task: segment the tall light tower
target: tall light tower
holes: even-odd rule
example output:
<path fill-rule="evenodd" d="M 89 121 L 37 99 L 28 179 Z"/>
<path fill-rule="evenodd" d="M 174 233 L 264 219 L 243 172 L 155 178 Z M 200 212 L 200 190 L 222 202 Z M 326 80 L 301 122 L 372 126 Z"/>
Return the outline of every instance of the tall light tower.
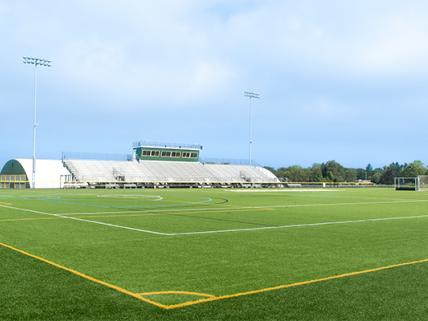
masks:
<path fill-rule="evenodd" d="M 252 123 L 252 100 L 254 99 L 258 99 L 260 98 L 260 94 L 250 91 L 244 91 L 244 96 L 248 98 L 249 100 L 249 122 L 248 126 L 249 134 L 249 148 L 248 153 L 249 161 L 249 165 L 252 165 L 252 146 L 253 142 Z"/>
<path fill-rule="evenodd" d="M 26 64 L 34 65 L 34 105 L 33 138 L 33 144 L 32 167 L 32 188 L 35 188 L 36 184 L 35 178 L 36 170 L 36 133 L 38 125 L 37 120 L 37 67 L 40 66 L 47 67 L 51 67 L 51 61 L 45 59 L 30 57 L 23 57 L 23 63 Z"/>

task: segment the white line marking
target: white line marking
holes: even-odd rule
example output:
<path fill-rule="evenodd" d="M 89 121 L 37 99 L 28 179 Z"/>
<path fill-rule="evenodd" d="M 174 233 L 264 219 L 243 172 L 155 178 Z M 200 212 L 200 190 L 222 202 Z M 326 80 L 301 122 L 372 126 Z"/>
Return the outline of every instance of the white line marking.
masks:
<path fill-rule="evenodd" d="M 297 193 L 304 192 L 343 192 L 343 190 L 331 189 L 320 189 L 322 188 L 316 189 L 306 189 L 302 188 L 304 189 L 271 189 L 273 190 L 265 189 L 259 189 L 261 190 L 255 189 L 243 189 L 231 190 L 228 192 L 243 193 L 282 193 L 299 192 Z M 226 191 L 228 190 L 223 190 Z"/>
<path fill-rule="evenodd" d="M 189 208 L 171 209 L 173 208 L 165 209 L 150 209 L 129 211 L 114 211 L 92 212 L 86 212 L 58 213 L 58 215 L 68 216 L 69 215 L 85 215 L 108 214 L 128 214 L 132 213 L 136 214 L 141 213 L 153 213 L 176 212 L 198 212 L 202 211 L 211 212 L 209 211 L 216 212 L 220 210 L 228 211 L 229 210 L 260 209 L 271 208 L 290 208 L 311 207 L 326 206 L 324 207 L 333 206 L 363 205 L 399 204 L 404 203 L 413 203 L 428 202 L 428 200 L 399 200 L 395 201 L 388 201 L 366 202 L 354 202 L 332 203 L 299 204 L 277 205 L 250 206 L 236 207 L 229 206 L 231 207 L 199 208 Z"/>
<path fill-rule="evenodd" d="M 428 218 L 428 214 L 426 215 L 410 216 L 392 217 L 378 218 L 343 221 L 335 221 L 312 223 L 296 224 L 276 226 L 272 226 L 248 228 L 217 230 L 201 231 L 189 232 L 167 233 L 130 227 L 119 225 L 96 221 L 73 217 L 69 217 L 60 215 L 28 209 L 20 208 L 9 206 L 0 205 L 0 207 L 8 208 L 21 211 L 57 217 L 67 219 L 97 224 L 106 226 L 152 234 L 166 236 L 198 235 L 205 234 L 213 234 L 239 232 L 247 232 L 263 230 L 284 229 L 290 228 L 311 227 L 331 225 L 352 224 L 359 223 L 376 222 L 411 219 Z"/>
<path fill-rule="evenodd" d="M 11 206 L 0 205 L 0 207 L 7 208 L 15 210 L 27 212 L 44 215 L 56 217 L 65 219 L 78 221 L 96 224 L 123 229 L 146 233 L 151 234 L 166 236 L 169 236 L 173 234 L 159 232 L 148 230 L 141 229 L 125 226 L 113 224 L 97 221 L 84 219 L 75 217 L 65 216 L 58 214 L 50 213 L 39 211 L 29 209 L 13 207 Z"/>
<path fill-rule="evenodd" d="M 428 215 L 420 215 L 418 216 L 392 217 L 381 218 L 365 219 L 356 220 L 340 221 L 336 221 L 313 223 L 297 224 L 276 226 L 272 226 L 249 228 L 235 229 L 219 230 L 203 231 L 191 232 L 169 233 L 173 236 L 187 235 L 210 234 L 224 233 L 239 232 L 254 231 L 263 230 L 284 229 L 288 228 L 311 227 L 330 225 L 349 224 L 361 223 L 374 222 L 384 221 L 401 220 L 409 219 L 428 218 Z"/>
<path fill-rule="evenodd" d="M 126 194 L 111 195 L 105 194 L 107 195 L 96 195 L 97 198 L 101 198 L 120 199 L 142 199 L 140 198 L 146 199 L 152 201 L 159 201 L 163 200 L 163 197 L 159 195 L 152 195 Z"/>

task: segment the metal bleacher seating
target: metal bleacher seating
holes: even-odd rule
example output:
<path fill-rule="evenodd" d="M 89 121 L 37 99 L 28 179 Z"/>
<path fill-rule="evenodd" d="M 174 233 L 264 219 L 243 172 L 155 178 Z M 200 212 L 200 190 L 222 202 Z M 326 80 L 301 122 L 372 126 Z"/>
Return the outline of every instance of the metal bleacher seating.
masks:
<path fill-rule="evenodd" d="M 170 161 L 116 161 L 94 160 L 64 160 L 64 164 L 72 174 L 73 178 L 76 182 L 93 184 L 100 183 L 115 183 L 119 182 L 132 183 L 184 183 L 207 184 L 225 184 L 266 183 L 278 183 L 279 181 L 273 173 L 259 166 L 220 164 L 205 164 L 198 162 Z"/>

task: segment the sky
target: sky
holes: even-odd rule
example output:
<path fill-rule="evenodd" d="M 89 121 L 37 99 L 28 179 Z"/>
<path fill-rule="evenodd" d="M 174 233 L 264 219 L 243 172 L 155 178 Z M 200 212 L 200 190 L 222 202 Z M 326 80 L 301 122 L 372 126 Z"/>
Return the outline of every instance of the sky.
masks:
<path fill-rule="evenodd" d="M 298 0 L 153 0 L 88 0 L 48 1 L 0 0 L 0 166 L 10 158 L 32 157 L 33 67 L 22 63 L 22 56 L 40 57 L 52 60 L 52 68 L 38 68 L 38 122 L 37 157 L 59 159 L 62 152 L 119 154 L 130 153 L 133 141 L 141 140 L 202 144 L 204 158 L 244 159 L 248 158 L 248 101 L 243 94 L 246 89 L 258 92 L 262 98 L 253 101 L 253 157 L 258 164 L 276 167 L 298 164 L 304 166 L 333 159 L 349 167 L 382 166 L 394 161 L 410 162 L 416 159 L 428 163 L 427 135 L 428 103 L 428 2 L 419 0 Z"/>

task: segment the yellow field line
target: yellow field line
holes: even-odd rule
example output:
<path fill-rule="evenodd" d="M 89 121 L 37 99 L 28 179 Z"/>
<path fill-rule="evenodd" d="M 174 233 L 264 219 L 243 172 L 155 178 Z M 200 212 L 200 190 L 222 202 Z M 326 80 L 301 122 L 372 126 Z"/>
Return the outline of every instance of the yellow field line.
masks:
<path fill-rule="evenodd" d="M 369 269 L 330 276 L 322 278 L 281 285 L 255 290 L 240 292 L 228 295 L 216 296 L 197 292 L 177 291 L 163 291 L 155 292 L 135 293 L 117 286 L 95 278 L 46 259 L 29 253 L 12 246 L 0 242 L 0 246 L 10 249 L 24 255 L 38 260 L 93 282 L 99 284 L 157 307 L 163 309 L 169 310 L 187 307 L 193 305 L 217 301 L 262 293 L 311 284 L 319 283 L 327 281 L 355 276 L 382 271 L 406 266 L 424 263 L 428 263 L 428 258 L 395 264 Z M 144 296 L 153 295 L 157 294 L 184 294 L 205 297 L 201 299 L 170 305 L 165 305 L 150 299 L 145 298 Z"/>
<path fill-rule="evenodd" d="M 209 298 L 215 298 L 216 296 L 209 294 L 202 293 L 198 292 L 180 291 L 157 291 L 155 292 L 148 292 L 140 293 L 138 294 L 142 296 L 161 295 L 173 295 L 175 294 L 182 295 L 197 296 Z"/>
<path fill-rule="evenodd" d="M 152 300 L 145 298 L 138 294 L 109 283 L 95 278 L 59 264 L 39 256 L 34 255 L 10 245 L 5 244 L 0 242 L 0 246 L 4 247 L 24 255 L 43 262 L 60 269 L 68 272 L 85 279 L 90 281 L 104 286 L 126 295 L 130 296 L 139 300 L 150 304 L 163 309 L 167 309 L 169 307 L 167 306 Z"/>
<path fill-rule="evenodd" d="M 193 301 L 189 301 L 182 303 L 167 306 L 168 309 L 174 309 L 186 307 L 198 304 L 222 300 L 234 298 L 244 296 L 258 294 L 283 289 L 305 285 L 323 282 L 331 280 L 338 279 L 372 273 L 395 268 L 411 265 L 424 263 L 428 263 L 428 258 L 424 259 L 396 264 L 370 269 L 342 274 L 311 280 L 282 285 L 261 289 L 237 293 L 229 295 L 218 296 L 211 298 L 202 299 Z"/>
<path fill-rule="evenodd" d="M 10 203 L 4 202 L 0 202 L 1 205 L 13 205 Z"/>

